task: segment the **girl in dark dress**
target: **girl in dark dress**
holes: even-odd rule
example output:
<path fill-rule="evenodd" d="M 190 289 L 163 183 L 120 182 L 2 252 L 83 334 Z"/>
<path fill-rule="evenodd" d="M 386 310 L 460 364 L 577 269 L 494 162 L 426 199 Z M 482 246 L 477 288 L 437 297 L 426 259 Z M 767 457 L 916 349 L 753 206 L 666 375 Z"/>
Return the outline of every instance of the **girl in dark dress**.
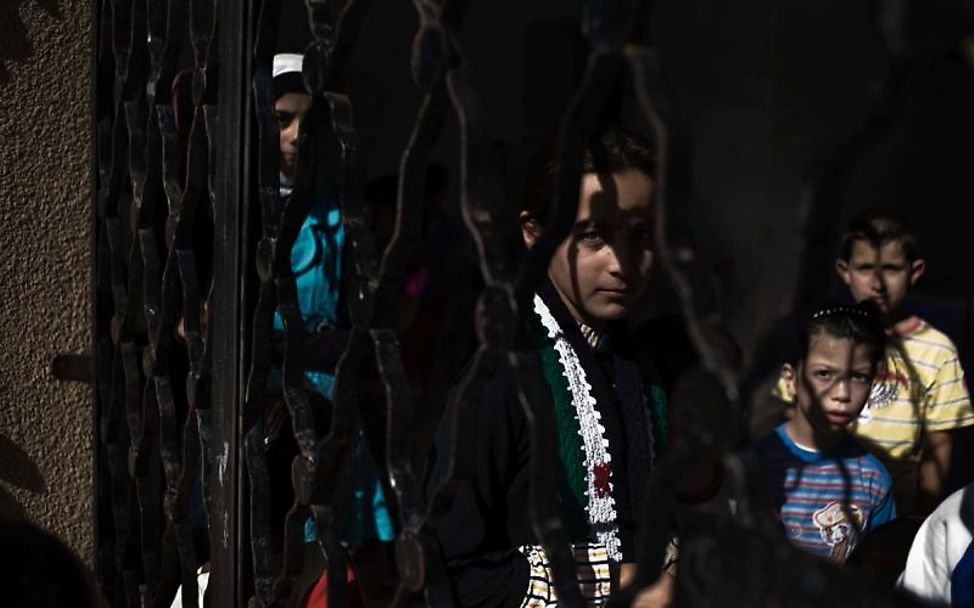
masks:
<path fill-rule="evenodd" d="M 549 264 L 547 280 L 524 315 L 539 354 L 554 408 L 560 478 L 557 500 L 563 524 L 572 544 L 582 596 L 592 606 L 604 603 L 613 587 L 631 577 L 640 492 L 667 440 L 666 395 L 649 355 L 634 339 L 625 322 L 647 283 L 653 263 L 653 199 L 655 159 L 651 146 L 619 130 L 607 129 L 591 140 L 585 156 L 577 216 L 569 236 L 557 248 Z M 529 426 L 518 400 L 513 374 L 507 369 L 499 372 L 480 399 L 474 443 L 474 477 L 461 480 L 449 512 L 437 531 L 460 606 L 542 606 L 557 603 L 547 557 L 532 531 L 527 511 L 530 453 Z M 542 233 L 554 174 L 553 161 L 537 168 L 520 219 L 525 246 L 532 247 Z M 438 480 L 446 466 L 451 411 L 441 425 L 434 448 L 431 482 Z"/>

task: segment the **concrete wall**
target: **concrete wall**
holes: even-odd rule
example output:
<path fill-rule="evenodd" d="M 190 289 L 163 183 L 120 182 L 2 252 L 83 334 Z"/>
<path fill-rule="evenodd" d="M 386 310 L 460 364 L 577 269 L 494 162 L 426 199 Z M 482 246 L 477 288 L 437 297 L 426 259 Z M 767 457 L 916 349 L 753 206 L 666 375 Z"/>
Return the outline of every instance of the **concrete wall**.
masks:
<path fill-rule="evenodd" d="M 3 0 L 0 4 L 0 270 L 0 512 L 19 512 L 63 539 L 90 565 L 93 556 L 92 401 L 88 385 L 59 383 L 51 376 L 50 365 L 55 354 L 90 352 L 90 94 L 91 2 L 80 0 Z"/>

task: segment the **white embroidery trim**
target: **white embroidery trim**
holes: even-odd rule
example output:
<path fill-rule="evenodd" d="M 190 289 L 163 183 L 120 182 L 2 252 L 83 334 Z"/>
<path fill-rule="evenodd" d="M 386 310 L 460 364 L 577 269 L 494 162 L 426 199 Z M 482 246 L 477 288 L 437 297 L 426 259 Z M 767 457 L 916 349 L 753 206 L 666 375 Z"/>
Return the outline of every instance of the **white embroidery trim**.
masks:
<path fill-rule="evenodd" d="M 608 446 L 604 428 L 600 421 L 600 414 L 595 408 L 596 400 L 591 394 L 591 386 L 574 350 L 543 300 L 536 294 L 534 300 L 534 309 L 546 330 L 549 339 L 555 339 L 555 347 L 572 395 L 572 402 L 583 442 L 586 472 L 589 522 L 601 544 L 605 545 L 610 559 L 617 562 L 622 561 L 621 542 L 619 538 L 612 479 L 613 474 L 610 466 L 608 489 L 604 496 L 598 496 L 595 483 L 595 468 L 600 465 L 611 465 L 611 456 L 607 450 Z"/>

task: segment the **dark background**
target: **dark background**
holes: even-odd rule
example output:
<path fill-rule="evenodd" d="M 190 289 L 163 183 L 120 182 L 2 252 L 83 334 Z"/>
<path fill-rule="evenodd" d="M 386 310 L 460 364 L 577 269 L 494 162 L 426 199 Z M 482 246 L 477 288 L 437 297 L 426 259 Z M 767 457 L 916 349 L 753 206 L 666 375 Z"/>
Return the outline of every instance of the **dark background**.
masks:
<path fill-rule="evenodd" d="M 841 230 L 856 213 L 877 206 L 901 210 L 913 222 L 928 271 L 908 299 L 907 306 L 947 333 L 960 348 L 965 369 L 974 370 L 974 260 L 971 205 L 974 190 L 974 0 L 893 0 L 866 2 L 839 0 L 660 0 L 638 28 L 638 39 L 655 49 L 672 144 L 668 202 L 675 242 L 695 252 L 691 268 L 698 312 L 706 319 L 728 329 L 758 377 L 777 376 L 777 362 L 766 338 L 784 317 L 820 302 L 846 296 L 833 268 Z M 582 3 L 577 0 L 496 0 L 471 3 L 460 38 L 498 150 L 502 150 L 512 217 L 516 211 L 526 166 L 541 145 L 552 137 L 580 79 L 588 50 L 578 28 Z M 360 184 L 396 170 L 421 98 L 409 75 L 409 49 L 418 22 L 411 3 L 377 0 L 349 69 L 349 84 L 362 145 L 357 180 Z M 677 310 L 677 301 L 660 271 L 639 315 L 643 318 Z M 974 437 L 964 431 L 949 487 L 959 487 L 972 476 Z M 455 195 L 457 128 L 449 122 L 434 158 L 451 170 Z M 624 120 L 640 127 L 629 88 L 623 84 L 616 106 Z M 291 0 L 298 10 L 281 23 L 304 23 L 300 3 Z"/>
<path fill-rule="evenodd" d="M 657 49 L 674 143 L 681 151 L 673 157 L 671 204 L 697 254 L 701 310 L 726 324 L 747 353 L 771 324 L 798 304 L 832 298 L 841 293 L 831 265 L 840 228 L 859 210 L 878 205 L 903 209 L 914 224 L 929 267 L 911 302 L 967 350 L 971 329 L 969 306 L 974 275 L 969 204 L 974 198 L 974 70 L 962 44 L 972 29 L 972 3 L 960 1 L 867 3 L 838 0 L 761 0 L 733 3 L 710 0 L 662 0 L 650 14 L 640 36 Z M 541 143 L 553 135 L 580 76 L 587 50 L 578 28 L 581 2 L 571 0 L 472 2 L 464 23 L 461 40 L 497 146 L 505 158 L 509 197 L 513 214 L 526 165 Z M 421 93 L 409 78 L 409 50 L 417 22 L 412 4 L 393 0 L 376 0 L 352 61 L 348 87 L 354 103 L 361 150 L 357 183 L 395 171 L 418 107 Z M 290 0 L 280 40 L 299 41 L 305 17 L 302 3 Z M 456 126 L 449 122 L 434 157 L 456 174 Z M 646 306 L 654 312 L 674 306 L 662 278 Z M 892 24 L 886 39 L 877 23 Z M 624 94 L 623 115 L 632 104 Z"/>

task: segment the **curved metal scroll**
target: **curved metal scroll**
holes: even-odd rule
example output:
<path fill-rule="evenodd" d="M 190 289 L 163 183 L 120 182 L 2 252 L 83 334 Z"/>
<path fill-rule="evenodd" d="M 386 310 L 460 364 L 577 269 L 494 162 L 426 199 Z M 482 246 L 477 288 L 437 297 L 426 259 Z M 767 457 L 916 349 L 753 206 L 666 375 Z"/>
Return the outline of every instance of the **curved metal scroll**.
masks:
<path fill-rule="evenodd" d="M 200 214 L 209 214 L 211 149 L 204 117 L 204 105 L 213 102 L 213 90 L 197 82 L 190 116 L 182 116 L 183 126 L 190 125 L 185 150 L 170 95 L 179 57 L 191 30 L 198 72 L 204 72 L 209 59 L 209 40 L 212 36 L 214 3 L 204 0 L 118 1 L 100 3 L 102 43 L 97 54 L 102 91 L 111 90 L 112 106 L 98 104 L 100 142 L 97 148 L 99 240 L 106 242 L 109 259 L 96 262 L 96 268 L 110 268 L 109 277 L 97 279 L 100 285 L 110 287 L 114 311 L 110 319 L 97 312 L 98 350 L 99 440 L 112 492 L 106 501 L 114 514 L 115 554 L 114 575 L 102 563 L 102 580 L 118 605 L 167 605 L 181 583 L 184 606 L 197 605 L 196 570 L 199 565 L 190 516 L 202 458 L 197 411 L 208 404 L 208 359 L 203 300 L 204 284 L 194 250 L 194 234 Z"/>

